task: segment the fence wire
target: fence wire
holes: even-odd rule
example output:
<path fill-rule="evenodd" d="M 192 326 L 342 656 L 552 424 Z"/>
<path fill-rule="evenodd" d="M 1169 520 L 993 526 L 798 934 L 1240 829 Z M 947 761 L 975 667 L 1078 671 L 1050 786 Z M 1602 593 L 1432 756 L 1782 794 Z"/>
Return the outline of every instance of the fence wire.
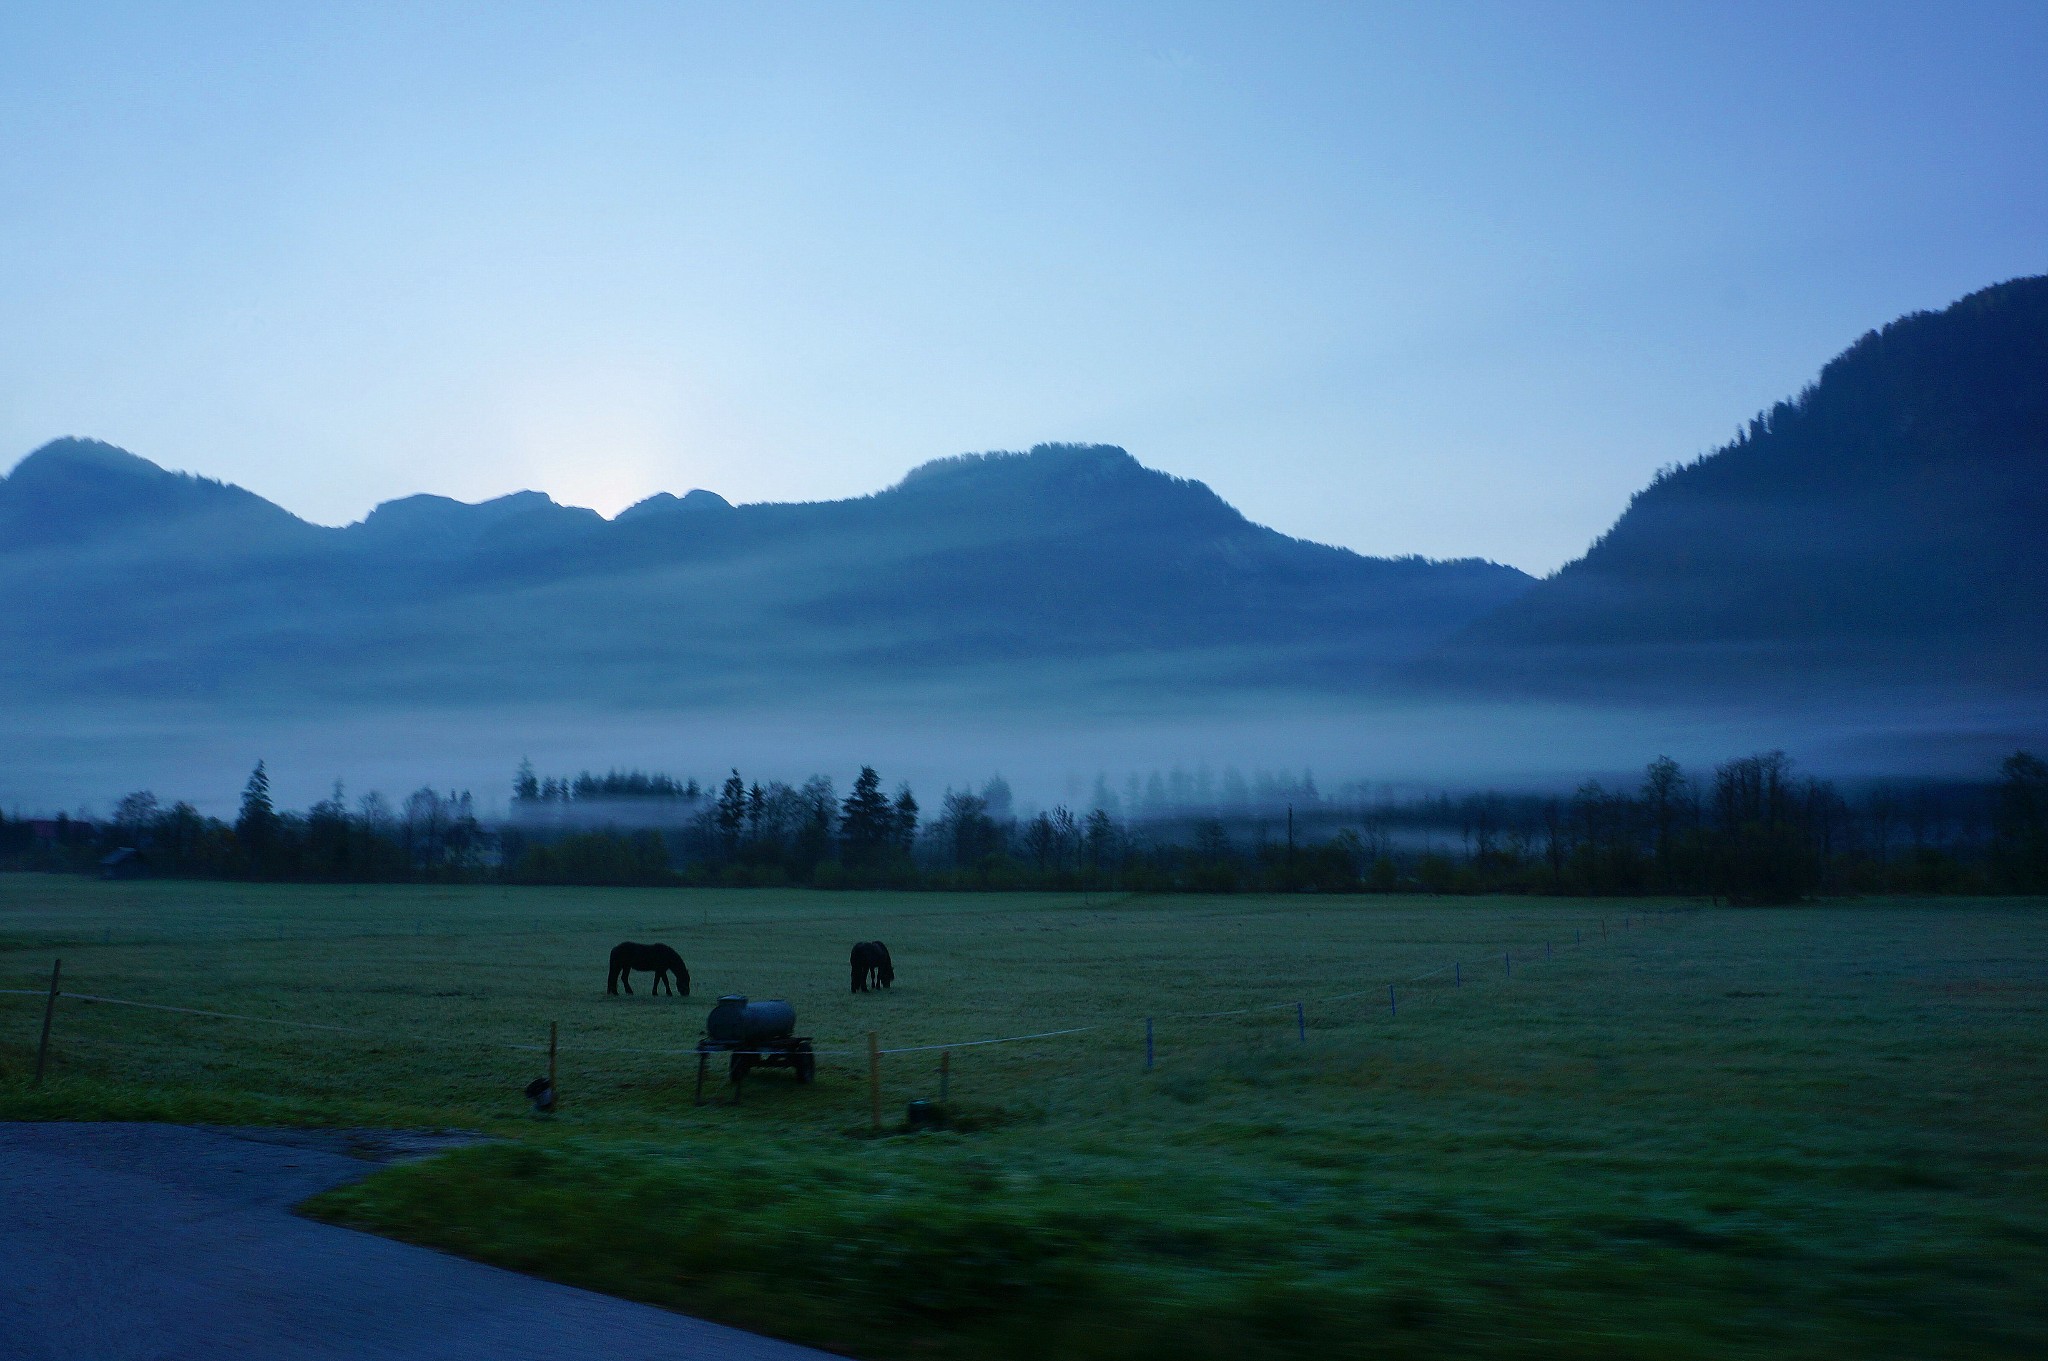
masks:
<path fill-rule="evenodd" d="M 1101 1021 L 1088 1025 L 1040 1032 L 877 1049 L 882 1056 L 942 1051 L 1064 1037 L 1124 1028 L 1147 1027 L 1149 1063 L 1150 1027 L 1157 1021 L 1224 1019 L 1292 1009 L 1300 1015 L 1310 1006 L 1320 1007 L 1388 992 L 1390 1012 L 1394 1007 L 1393 987 L 1425 981 L 1462 967 L 1462 958 L 1408 978 L 1387 981 L 1349 992 L 1206 1012 L 1166 1013 Z M 621 1054 L 680 1058 L 703 1053 L 765 1057 L 788 1054 L 789 1049 L 707 1050 L 697 1047 L 640 1047 L 573 1044 L 532 1044 L 490 1040 L 436 1040 L 407 1035 L 401 1042 L 428 1047 L 499 1050 L 532 1053 Z M 375 1038 L 389 1042 L 393 1037 L 385 1031 L 87 994 L 58 991 L 59 999 Z M 816 1057 L 857 1058 L 868 1055 L 866 1049 L 816 1049 L 807 1051 Z M 1552 957 L 1551 943 L 1546 941 L 1543 954 L 1516 955 L 1512 947 L 1502 954 L 1506 962 L 1529 962 Z M 0 995 L 48 998 L 49 989 L 0 989 Z M 1624 914 L 1624 928 L 1637 917 L 1683 915 L 1688 909 Z"/>

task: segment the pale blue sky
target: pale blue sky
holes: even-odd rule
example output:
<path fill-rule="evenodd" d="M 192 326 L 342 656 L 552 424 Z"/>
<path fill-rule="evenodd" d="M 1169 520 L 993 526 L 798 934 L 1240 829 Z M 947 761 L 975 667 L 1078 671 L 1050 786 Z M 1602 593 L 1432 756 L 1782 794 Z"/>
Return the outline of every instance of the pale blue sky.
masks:
<path fill-rule="evenodd" d="M 1261 522 L 1373 553 L 1480 554 L 1544 572 L 1580 551 L 1659 465 L 1711 447 L 1867 328 L 2004 278 L 2048 270 L 2048 5 L 1403 5 L 1399 6 L 257 5 L 0 7 L 0 468 L 56 434 L 99 435 L 166 464 L 228 478 L 329 524 L 415 490 L 475 499 L 527 486 L 610 513 L 652 491 L 709 487 L 739 501 L 866 493 L 931 456 L 1061 439 L 1122 443 L 1147 464 L 1203 480 Z"/>

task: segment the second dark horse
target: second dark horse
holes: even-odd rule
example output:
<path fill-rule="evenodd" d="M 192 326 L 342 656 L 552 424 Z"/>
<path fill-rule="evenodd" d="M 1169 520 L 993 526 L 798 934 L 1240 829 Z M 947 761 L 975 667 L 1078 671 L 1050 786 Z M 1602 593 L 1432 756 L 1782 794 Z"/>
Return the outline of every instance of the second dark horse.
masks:
<path fill-rule="evenodd" d="M 858 993 L 877 987 L 887 988 L 893 984 L 894 972 L 887 946 L 879 941 L 857 943 L 852 948 L 850 960 L 852 991 Z"/>
<path fill-rule="evenodd" d="M 625 942 L 614 947 L 610 953 L 607 993 L 616 994 L 622 981 L 627 995 L 632 993 L 629 974 L 632 970 L 650 971 L 656 974 L 652 992 L 658 996 L 663 980 L 668 980 L 671 995 L 676 995 L 680 984 L 680 995 L 688 996 L 690 989 L 689 973 L 680 955 L 668 945 Z"/>

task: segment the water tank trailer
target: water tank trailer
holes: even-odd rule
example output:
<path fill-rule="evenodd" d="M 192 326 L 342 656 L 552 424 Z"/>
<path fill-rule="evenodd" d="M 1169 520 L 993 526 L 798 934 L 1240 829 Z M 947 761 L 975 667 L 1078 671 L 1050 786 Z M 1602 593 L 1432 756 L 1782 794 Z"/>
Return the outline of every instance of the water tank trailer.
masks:
<path fill-rule="evenodd" d="M 743 995 L 722 995 L 706 1017 L 703 1037 L 699 1040 L 696 1100 L 701 1105 L 703 1085 L 709 1058 L 714 1053 L 730 1054 L 729 1077 L 738 1101 L 746 1074 L 756 1066 L 792 1068 L 798 1083 L 809 1084 L 815 1077 L 815 1060 L 811 1037 L 794 1035 L 795 1013 L 791 1003 L 778 999 L 753 1002 Z"/>

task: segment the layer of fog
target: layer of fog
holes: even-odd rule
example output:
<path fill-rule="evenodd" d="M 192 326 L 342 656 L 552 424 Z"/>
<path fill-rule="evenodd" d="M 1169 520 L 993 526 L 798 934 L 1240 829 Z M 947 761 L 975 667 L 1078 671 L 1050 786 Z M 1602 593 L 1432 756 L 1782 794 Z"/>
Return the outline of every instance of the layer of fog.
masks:
<path fill-rule="evenodd" d="M 736 768 L 749 783 L 828 776 L 842 795 L 862 765 L 875 765 L 889 788 L 903 781 L 934 811 L 946 789 L 978 788 L 999 773 L 1014 790 L 1019 809 L 1093 806 L 1098 778 L 1119 796 L 1156 773 L 1222 794 L 1233 774 L 1256 796 L 1258 783 L 1312 779 L 1326 797 L 1353 785 L 1402 799 L 1424 790 L 1565 790 L 1589 778 L 1632 786 L 1647 760 L 1666 754 L 1695 769 L 1761 750 L 1786 749 L 1806 772 L 1844 779 L 1896 776 L 1981 778 L 2016 747 L 2048 748 L 2048 719 L 2035 704 L 1990 701 L 1871 709 L 1671 710 L 1596 708 L 1551 704 L 1475 705 L 1364 703 L 1223 708 L 1189 706 L 1148 717 L 1084 712 L 979 717 L 936 709 L 755 710 L 689 713 L 579 712 L 561 708 L 335 710 L 318 719 L 196 706 L 54 705 L 0 713 L 0 806 L 10 813 L 105 812 L 120 795 L 141 788 L 230 817 L 253 765 L 265 761 L 278 806 L 303 809 L 341 783 L 350 799 L 375 790 L 394 800 L 420 787 L 472 791 L 483 816 L 504 816 L 522 759 L 546 777 L 636 769 L 716 784 Z"/>

